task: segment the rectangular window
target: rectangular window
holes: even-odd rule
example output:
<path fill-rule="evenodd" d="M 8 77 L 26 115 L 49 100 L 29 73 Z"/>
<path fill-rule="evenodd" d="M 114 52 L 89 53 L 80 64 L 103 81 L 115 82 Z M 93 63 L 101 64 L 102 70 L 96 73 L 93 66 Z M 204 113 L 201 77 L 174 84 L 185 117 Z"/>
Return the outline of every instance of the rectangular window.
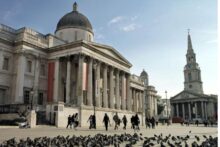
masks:
<path fill-rule="evenodd" d="M 40 73 L 41 76 L 45 76 L 46 74 L 45 64 L 41 64 Z"/>
<path fill-rule="evenodd" d="M 32 61 L 28 60 L 30 61 L 27 61 L 27 67 L 26 71 L 30 73 L 31 73 L 32 69 Z"/>
<path fill-rule="evenodd" d="M 6 89 L 2 89 L 1 87 L 0 92 L 0 104 L 4 104 L 4 101 L 6 97 Z"/>
<path fill-rule="evenodd" d="M 43 93 L 41 91 L 38 96 L 38 105 L 43 105 Z"/>
<path fill-rule="evenodd" d="M 5 70 L 9 70 L 9 58 L 8 57 L 4 57 L 3 66 L 3 68 L 1 69 Z"/>
<path fill-rule="evenodd" d="M 24 104 L 30 104 L 29 99 L 30 101 L 30 91 L 26 90 L 24 92 Z"/>

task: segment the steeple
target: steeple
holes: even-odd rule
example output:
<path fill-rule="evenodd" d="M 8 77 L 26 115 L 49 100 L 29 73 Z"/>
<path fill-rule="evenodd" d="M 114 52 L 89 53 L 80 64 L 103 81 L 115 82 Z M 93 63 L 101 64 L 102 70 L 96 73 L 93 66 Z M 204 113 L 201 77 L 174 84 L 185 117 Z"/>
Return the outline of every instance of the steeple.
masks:
<path fill-rule="evenodd" d="M 193 50 L 192 46 L 191 37 L 188 28 L 188 47 L 186 56 L 186 60 L 187 62 L 184 69 L 184 89 L 188 91 L 191 91 L 195 93 L 199 93 L 202 94 L 203 92 L 203 88 L 201 78 L 201 72 L 198 63 L 196 61 L 196 55 Z"/>
<path fill-rule="evenodd" d="M 188 29 L 188 48 L 187 52 L 193 52 L 192 42 L 191 42 L 190 29 Z"/>

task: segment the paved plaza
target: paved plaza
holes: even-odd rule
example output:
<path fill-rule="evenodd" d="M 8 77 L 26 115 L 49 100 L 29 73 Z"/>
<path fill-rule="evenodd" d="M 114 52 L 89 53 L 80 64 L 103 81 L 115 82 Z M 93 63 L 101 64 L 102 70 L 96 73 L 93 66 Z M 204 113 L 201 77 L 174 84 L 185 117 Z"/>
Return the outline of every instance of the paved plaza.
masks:
<path fill-rule="evenodd" d="M 77 128 L 77 130 L 71 129 L 58 128 L 50 126 L 38 126 L 37 128 L 29 129 L 9 128 L 4 127 L 6 128 L 1 127 L 0 130 L 0 140 L 1 144 L 4 140 L 12 139 L 10 138 L 16 137 L 16 139 L 20 139 L 22 138 L 26 139 L 28 137 L 32 138 L 47 136 L 51 137 L 55 137 L 59 135 L 66 136 L 70 135 L 70 136 L 74 135 L 78 136 L 82 135 L 83 136 L 91 135 L 92 136 L 99 133 L 110 135 L 127 133 L 134 134 L 134 130 L 131 129 L 123 130 L 121 125 L 119 130 L 115 131 L 112 125 L 109 130 L 110 131 L 105 131 L 104 126 L 100 127 L 95 130 L 94 129 L 90 130 L 87 128 Z M 203 135 L 216 137 L 218 134 L 218 130 L 216 126 L 214 127 L 205 127 L 202 125 L 197 127 L 197 126 L 192 125 L 188 127 L 189 126 L 182 126 L 179 124 L 174 124 L 170 126 L 163 125 L 159 125 L 154 129 L 146 129 L 145 127 L 141 127 L 141 130 L 137 132 L 138 134 L 142 133 L 144 138 L 145 137 L 153 137 L 155 133 L 157 135 L 158 135 L 162 133 L 166 135 L 170 134 L 174 136 L 184 136 L 188 135 L 190 136 L 190 140 L 189 141 L 191 142 L 195 140 L 195 135 L 200 136 L 201 140 L 203 140 Z"/>

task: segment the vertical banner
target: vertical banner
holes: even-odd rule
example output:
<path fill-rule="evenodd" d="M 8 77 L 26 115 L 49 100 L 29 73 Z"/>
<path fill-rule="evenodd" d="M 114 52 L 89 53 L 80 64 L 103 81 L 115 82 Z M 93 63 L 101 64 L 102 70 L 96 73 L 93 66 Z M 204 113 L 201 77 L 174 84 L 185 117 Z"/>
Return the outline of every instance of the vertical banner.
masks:
<path fill-rule="evenodd" d="M 48 62 L 48 82 L 47 97 L 47 102 L 52 102 L 53 100 L 53 92 L 54 78 L 55 64 L 54 62 L 50 62 L 49 64 Z"/>
<path fill-rule="evenodd" d="M 88 73 L 87 75 L 88 71 L 88 67 L 87 63 L 83 63 L 83 77 L 82 75 L 83 79 L 82 78 L 83 82 L 83 90 L 87 90 L 88 80 Z"/>

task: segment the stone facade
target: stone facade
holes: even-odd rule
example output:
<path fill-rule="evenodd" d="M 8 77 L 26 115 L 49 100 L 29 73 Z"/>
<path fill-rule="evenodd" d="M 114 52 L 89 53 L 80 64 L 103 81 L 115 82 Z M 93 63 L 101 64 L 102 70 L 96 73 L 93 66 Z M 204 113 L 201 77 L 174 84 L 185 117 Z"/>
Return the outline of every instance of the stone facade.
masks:
<path fill-rule="evenodd" d="M 82 16 L 75 18 L 75 13 L 79 13 L 75 3 L 72 16 L 67 16 L 72 24 L 65 24 L 70 21 L 60 22 L 54 35 L 50 34 L 45 35 L 33 30 L 29 28 L 14 29 L 2 24 L 0 26 L 0 103 L 1 107 L 8 107 L 21 105 L 27 107 L 27 109 L 34 109 L 37 113 L 36 119 L 43 118 L 37 114 L 46 113 L 43 119 L 59 127 L 65 127 L 67 123 L 67 117 L 78 112 L 81 126 L 88 126 L 87 121 L 90 115 L 95 113 L 97 116 L 97 125 L 102 125 L 102 119 L 105 112 L 111 117 L 117 112 L 121 116 L 126 115 L 129 121 L 132 114 L 138 114 L 143 125 L 145 117 L 146 93 L 149 95 L 154 95 L 155 91 L 154 87 L 149 87 L 149 92 L 146 91 L 146 87 L 141 78 L 130 73 L 131 63 L 120 54 L 117 50 L 110 46 L 93 42 L 94 35 L 87 19 Z M 85 20 L 80 27 L 75 21 L 82 18 Z M 152 115 L 156 114 L 156 103 L 152 107 Z M 77 37 L 74 38 L 74 32 Z"/>
<path fill-rule="evenodd" d="M 196 56 L 192 47 L 192 44 L 190 35 L 188 33 L 188 47 L 187 51 L 186 58 L 187 63 L 184 69 L 184 90 L 171 98 L 170 100 L 171 104 L 171 109 L 172 117 L 183 118 L 181 119 L 192 121 L 196 119 L 216 121 L 217 117 L 217 95 L 208 95 L 203 93 L 203 89 L 201 77 L 201 71 L 199 67 L 198 63 L 196 63 Z"/>

